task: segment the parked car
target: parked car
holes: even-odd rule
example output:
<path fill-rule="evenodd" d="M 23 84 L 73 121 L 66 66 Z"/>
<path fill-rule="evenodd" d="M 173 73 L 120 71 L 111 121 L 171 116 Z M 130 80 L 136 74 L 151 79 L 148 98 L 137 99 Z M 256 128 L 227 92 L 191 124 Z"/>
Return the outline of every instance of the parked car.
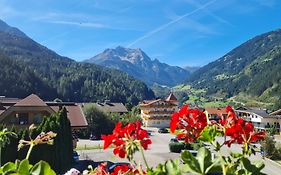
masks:
<path fill-rule="evenodd" d="M 97 137 L 95 135 L 91 134 L 89 139 L 92 140 L 97 140 Z"/>
<path fill-rule="evenodd" d="M 160 128 L 158 131 L 158 133 L 169 133 L 169 131 L 165 128 Z"/>
<path fill-rule="evenodd" d="M 176 138 L 171 138 L 170 141 L 172 143 L 178 143 L 180 141 Z"/>

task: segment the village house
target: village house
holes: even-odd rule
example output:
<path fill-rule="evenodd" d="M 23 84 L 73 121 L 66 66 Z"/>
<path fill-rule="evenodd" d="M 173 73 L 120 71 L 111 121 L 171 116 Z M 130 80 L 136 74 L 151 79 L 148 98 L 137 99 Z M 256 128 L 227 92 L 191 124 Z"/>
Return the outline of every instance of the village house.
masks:
<path fill-rule="evenodd" d="M 38 125 L 43 121 L 43 117 L 47 117 L 58 112 L 61 108 L 65 107 L 67 111 L 67 116 L 70 121 L 72 130 L 77 129 L 86 128 L 88 125 L 85 117 L 83 112 L 81 108 L 78 104 L 71 102 L 45 102 L 35 94 L 32 94 L 27 97 L 23 99 L 0 97 L 0 124 L 4 124 L 8 127 L 13 126 L 20 128 L 27 127 L 32 124 Z"/>
<path fill-rule="evenodd" d="M 122 103 L 111 102 L 108 100 L 103 101 L 105 102 L 88 103 L 84 103 L 84 105 L 91 104 L 92 104 L 98 109 L 103 112 L 108 113 L 117 113 L 121 115 L 128 112 L 128 111 L 124 104 Z"/>
<path fill-rule="evenodd" d="M 281 110 L 273 112 L 274 113 L 269 114 L 266 109 L 254 108 L 240 107 L 235 110 L 235 111 L 239 117 L 241 117 L 246 120 L 249 121 L 251 121 L 255 128 L 259 130 L 265 130 L 269 128 L 274 126 L 276 128 L 277 132 L 280 132 L 281 116 L 280 117 L 281 111 Z"/>
<path fill-rule="evenodd" d="M 213 120 L 217 121 L 221 119 L 223 117 L 225 117 L 229 114 L 227 113 L 225 108 L 214 108 L 208 107 L 207 109 L 206 107 L 204 112 L 209 119 L 209 120 Z"/>
<path fill-rule="evenodd" d="M 145 100 L 139 105 L 141 110 L 141 117 L 143 121 L 143 125 L 147 127 L 159 127 L 157 128 L 169 127 L 171 115 L 178 109 L 178 101 L 177 99 L 172 92 L 171 92 L 168 97 L 164 100 L 163 99 L 151 100 Z"/>

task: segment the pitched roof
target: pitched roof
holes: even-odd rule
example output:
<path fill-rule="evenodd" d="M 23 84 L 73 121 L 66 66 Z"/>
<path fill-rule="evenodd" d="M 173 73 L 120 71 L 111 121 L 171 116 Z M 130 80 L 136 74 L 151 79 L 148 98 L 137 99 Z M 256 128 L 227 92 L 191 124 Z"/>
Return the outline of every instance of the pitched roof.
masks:
<path fill-rule="evenodd" d="M 62 108 L 63 107 L 65 107 L 67 111 L 67 114 L 69 121 L 70 119 L 71 127 L 84 127 L 88 126 L 88 124 L 83 112 L 81 106 L 73 103 L 74 104 L 63 104 Z M 50 103 L 49 106 L 56 112 L 58 112 L 60 109 L 60 104 Z"/>
<path fill-rule="evenodd" d="M 280 115 L 281 113 L 281 109 L 278 110 L 273 112 L 268 115 Z"/>
<path fill-rule="evenodd" d="M 205 111 L 209 113 L 207 114 L 215 114 L 219 116 L 222 116 L 224 114 L 228 114 L 225 108 L 205 108 Z"/>
<path fill-rule="evenodd" d="M 13 98 L 1 97 L 0 95 L 0 103 L 3 104 L 14 104 L 20 101 L 22 99 L 17 98 Z"/>
<path fill-rule="evenodd" d="M 19 106 L 25 107 L 27 106 L 38 107 L 46 107 L 47 105 L 43 100 L 36 95 L 34 94 L 32 94 L 27 97 L 17 102 L 14 106 L 20 107 Z"/>
<path fill-rule="evenodd" d="M 264 109 L 254 108 L 244 108 L 247 110 L 236 110 L 234 111 L 240 112 L 244 112 L 256 114 L 262 117 L 269 117 L 269 116 L 268 112 Z"/>
<path fill-rule="evenodd" d="M 102 111 L 107 112 L 114 112 L 121 113 L 128 112 L 127 108 L 122 104 L 124 103 L 118 103 L 107 102 L 103 103 L 94 103 L 95 106 Z"/>
<path fill-rule="evenodd" d="M 45 109 L 49 110 L 52 112 L 51 113 L 59 111 L 60 107 L 66 107 L 67 111 L 68 111 L 67 115 L 70 121 L 72 127 L 86 127 L 88 124 L 85 117 L 80 105 L 77 104 L 73 102 L 58 102 L 60 103 L 54 102 L 45 102 L 36 95 L 32 94 L 27 97 L 21 100 L 19 99 L 13 99 L 5 98 L 5 100 L 1 101 L 0 106 L 0 118 L 3 113 L 9 109 L 13 110 L 15 105 L 15 107 L 21 107 L 21 111 L 26 109 L 22 107 L 27 107 L 29 111 L 33 109 L 33 107 L 46 107 Z M 15 101 L 19 101 L 16 104 Z"/>
<path fill-rule="evenodd" d="M 176 104 L 172 103 L 174 101 L 161 100 L 163 99 L 159 99 L 155 100 L 145 100 L 140 104 L 140 108 L 141 107 L 149 106 L 157 102 L 161 101 L 170 104 L 168 105 L 178 106 Z"/>
<path fill-rule="evenodd" d="M 166 101 L 178 101 L 176 97 L 174 96 L 173 92 L 170 92 L 169 96 L 166 98 Z"/>

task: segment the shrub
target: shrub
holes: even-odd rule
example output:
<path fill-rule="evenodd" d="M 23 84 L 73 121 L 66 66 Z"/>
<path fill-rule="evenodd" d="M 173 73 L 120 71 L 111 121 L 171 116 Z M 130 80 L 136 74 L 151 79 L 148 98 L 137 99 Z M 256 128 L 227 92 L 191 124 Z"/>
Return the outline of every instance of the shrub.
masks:
<path fill-rule="evenodd" d="M 179 143 L 169 143 L 169 148 L 170 152 L 178 153 L 182 153 L 180 152 L 186 148 L 186 144 L 182 142 L 177 142 Z"/>
<path fill-rule="evenodd" d="M 64 108 L 55 115 L 47 117 L 45 117 L 41 124 L 35 129 L 30 132 L 26 129 L 17 131 L 13 131 L 17 134 L 18 138 L 11 138 L 10 143 L 3 148 L 2 153 L 2 162 L 4 163 L 9 162 L 13 162 L 17 159 L 22 160 L 24 159 L 26 154 L 29 148 L 25 147 L 19 151 L 17 151 L 18 147 L 17 146 L 20 139 L 29 140 L 29 135 L 33 139 L 42 132 L 46 132 L 53 131 L 58 134 L 54 141 L 54 145 L 39 145 L 34 148 L 30 156 L 29 160 L 31 164 L 35 164 L 41 160 L 48 162 L 52 168 L 58 173 L 62 173 L 69 169 L 72 165 L 74 161 L 72 156 L 73 152 L 72 137 L 70 123 L 67 117 L 66 109 Z"/>

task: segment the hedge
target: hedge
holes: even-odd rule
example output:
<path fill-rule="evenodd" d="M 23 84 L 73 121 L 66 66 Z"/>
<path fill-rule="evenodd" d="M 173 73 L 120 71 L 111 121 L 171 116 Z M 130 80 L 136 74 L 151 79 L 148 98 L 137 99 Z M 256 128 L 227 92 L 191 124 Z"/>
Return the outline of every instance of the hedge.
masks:
<path fill-rule="evenodd" d="M 29 160 L 32 165 L 41 160 L 48 162 L 52 168 L 59 174 L 63 173 L 67 170 L 71 168 L 72 164 L 74 163 L 73 158 L 73 152 L 72 133 L 69 119 L 67 117 L 67 110 L 64 108 L 54 115 L 45 117 L 40 125 L 30 133 L 27 128 L 22 130 L 16 130 L 14 126 L 10 130 L 17 134 L 18 138 L 10 137 L 10 142 L 7 146 L 2 149 L 1 159 L 3 163 L 9 162 L 13 162 L 17 159 L 21 160 L 25 158 L 28 148 L 29 147 L 25 147 L 19 151 L 17 149 L 18 144 L 20 139 L 30 140 L 29 135 L 34 139 L 42 132 L 54 131 L 57 135 L 54 140 L 54 145 L 39 145 L 34 148 L 30 156 Z M 5 126 L 0 127 L 4 128 Z"/>

